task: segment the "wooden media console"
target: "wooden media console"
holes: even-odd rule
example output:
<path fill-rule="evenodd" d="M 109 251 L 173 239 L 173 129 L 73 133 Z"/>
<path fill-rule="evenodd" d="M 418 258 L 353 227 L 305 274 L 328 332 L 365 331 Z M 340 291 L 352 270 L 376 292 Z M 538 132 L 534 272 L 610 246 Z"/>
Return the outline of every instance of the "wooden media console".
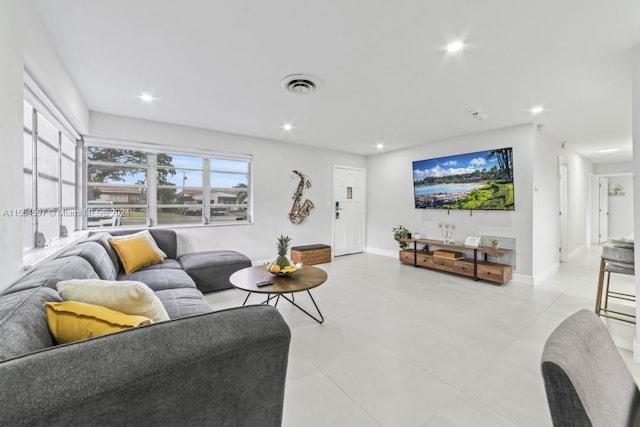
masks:
<path fill-rule="evenodd" d="M 414 248 L 401 250 L 399 255 L 401 263 L 412 265 L 416 267 L 423 267 L 471 277 L 475 280 L 484 280 L 502 284 L 506 283 L 512 279 L 512 265 L 487 261 L 488 255 L 493 255 L 497 256 L 511 254 L 513 250 L 482 246 L 478 247 L 447 243 L 439 240 L 423 239 L 403 239 L 402 241 L 413 244 Z M 444 250 L 429 250 L 434 246 Z M 424 245 L 424 249 L 418 250 L 418 245 Z M 465 256 L 472 253 L 471 257 Z"/>

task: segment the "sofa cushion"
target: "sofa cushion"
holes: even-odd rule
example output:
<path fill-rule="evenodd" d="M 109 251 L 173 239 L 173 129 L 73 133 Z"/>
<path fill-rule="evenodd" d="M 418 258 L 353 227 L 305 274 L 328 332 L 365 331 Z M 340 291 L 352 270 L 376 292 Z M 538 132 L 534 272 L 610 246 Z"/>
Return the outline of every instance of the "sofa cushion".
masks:
<path fill-rule="evenodd" d="M 110 238 L 109 242 L 116 252 L 126 274 L 129 274 L 138 270 L 143 267 L 162 262 L 162 259 L 150 244 L 148 240 L 145 236 L 140 235 L 124 239 L 116 239 Z"/>
<path fill-rule="evenodd" d="M 144 267 L 142 270 L 148 271 L 149 270 L 154 270 L 175 269 L 182 270 L 182 268 L 180 264 L 177 260 L 168 258 L 165 258 L 162 263 L 155 264 Z"/>
<path fill-rule="evenodd" d="M 168 258 L 167 257 L 166 253 L 159 248 L 155 240 L 150 233 L 149 230 L 143 230 L 136 233 L 125 235 L 115 236 L 111 236 L 109 240 L 115 240 L 128 239 L 137 237 L 142 236 L 147 240 L 149 244 L 158 255 L 162 259 Z"/>
<path fill-rule="evenodd" d="M 10 286 L 5 293 L 9 293 L 31 288 L 42 286 L 46 286 L 55 289 L 58 282 L 62 280 L 75 279 L 100 279 L 89 262 L 82 257 L 74 256 L 59 258 L 44 262 L 38 265 L 34 268 L 25 276 L 19 279 Z"/>
<path fill-rule="evenodd" d="M 61 298 L 56 291 L 47 287 L 37 287 L 13 293 L 0 297 L 0 344 L 0 360 L 6 359 L 52 346 L 53 340 L 48 328 L 46 315 L 44 307 L 44 302 L 60 302 Z"/>
<path fill-rule="evenodd" d="M 106 280 L 115 280 L 118 273 L 116 266 L 109 254 L 102 245 L 94 241 L 85 241 L 72 246 L 61 253 L 57 258 L 61 258 L 71 256 L 79 256 L 87 260 L 93 267 L 100 278 Z"/>
<path fill-rule="evenodd" d="M 146 317 L 122 313 L 102 306 L 75 301 L 64 301 L 62 302 L 49 302 L 45 303 L 49 328 L 56 342 L 60 344 L 68 343 L 119 331 L 146 324 L 150 324 L 151 320 Z"/>
<path fill-rule="evenodd" d="M 148 317 L 155 322 L 169 320 L 169 317 L 160 300 L 146 284 L 136 281 L 114 281 L 92 280 L 67 280 L 58 283 L 57 288 L 60 295 L 64 300 L 71 300 L 100 305 L 123 313 Z"/>
<path fill-rule="evenodd" d="M 154 291 L 176 288 L 194 288 L 196 287 L 194 282 L 185 271 L 178 269 L 160 269 L 150 266 L 127 275 L 121 274 L 118 278 L 118 280 L 130 280 L 143 282 Z"/>
<path fill-rule="evenodd" d="M 119 274 L 121 270 L 119 260 L 117 254 L 113 248 L 110 244 L 108 240 L 111 236 L 111 234 L 107 232 L 100 232 L 96 233 L 91 233 L 84 241 L 93 241 L 99 243 L 105 250 L 109 256 L 113 263 L 116 269 L 116 273 Z"/>
<path fill-rule="evenodd" d="M 204 298 L 201 292 L 194 287 L 190 288 L 172 289 L 159 290 L 155 293 L 161 301 L 171 319 L 173 319 L 212 312 L 213 310 Z"/>
<path fill-rule="evenodd" d="M 232 274 L 241 269 L 251 267 L 252 264 L 249 258 L 239 252 L 228 250 L 217 250 L 215 251 L 206 251 L 182 255 L 178 259 L 182 267 L 191 277 L 195 282 L 198 289 L 204 293 L 209 292 L 232 288 L 229 278 Z"/>
<path fill-rule="evenodd" d="M 177 237 L 174 230 L 164 229 L 149 229 L 150 234 L 154 239 L 161 250 L 166 253 L 168 258 L 177 259 Z M 111 235 L 118 236 L 135 233 L 142 230 L 138 230 L 125 229 L 123 230 L 115 230 L 111 231 Z"/>

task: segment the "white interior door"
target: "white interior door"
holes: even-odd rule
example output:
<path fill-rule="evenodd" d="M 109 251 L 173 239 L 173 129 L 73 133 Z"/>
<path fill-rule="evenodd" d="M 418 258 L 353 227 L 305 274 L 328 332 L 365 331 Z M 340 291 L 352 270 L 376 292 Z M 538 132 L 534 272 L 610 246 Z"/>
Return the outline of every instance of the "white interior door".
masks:
<path fill-rule="evenodd" d="M 560 262 L 568 262 L 567 245 L 567 222 L 568 218 L 567 205 L 567 193 L 568 183 L 567 179 L 568 173 L 568 168 L 566 164 L 560 164 L 559 169 L 559 244 L 559 258 Z"/>
<path fill-rule="evenodd" d="M 363 252 L 365 245 L 365 169 L 338 166 L 334 166 L 333 177 L 333 185 L 334 199 L 333 203 L 334 217 L 334 246 L 333 251 L 335 256 Z"/>
<path fill-rule="evenodd" d="M 608 192 L 609 182 L 608 178 L 604 177 L 600 177 L 599 182 L 599 243 L 603 243 L 608 241 L 608 220 L 609 216 L 608 199 Z"/>

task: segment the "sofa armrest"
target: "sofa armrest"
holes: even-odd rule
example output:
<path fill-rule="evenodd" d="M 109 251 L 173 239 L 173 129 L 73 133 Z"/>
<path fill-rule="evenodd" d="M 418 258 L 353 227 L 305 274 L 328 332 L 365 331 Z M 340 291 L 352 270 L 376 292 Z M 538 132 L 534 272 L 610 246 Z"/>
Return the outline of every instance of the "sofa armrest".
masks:
<path fill-rule="evenodd" d="M 246 425 L 277 426 L 281 424 L 290 335 L 290 330 L 276 309 L 268 306 L 249 306 L 153 324 L 66 345 L 63 345 L 0 362 L 0 425 L 191 425 Z"/>

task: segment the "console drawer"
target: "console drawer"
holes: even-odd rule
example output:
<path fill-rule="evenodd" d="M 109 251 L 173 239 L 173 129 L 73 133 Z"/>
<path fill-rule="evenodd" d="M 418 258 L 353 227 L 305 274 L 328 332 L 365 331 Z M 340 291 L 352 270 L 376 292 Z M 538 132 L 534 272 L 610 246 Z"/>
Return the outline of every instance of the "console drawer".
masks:
<path fill-rule="evenodd" d="M 410 264 L 414 265 L 414 251 L 410 250 L 401 250 L 399 253 L 399 258 L 401 262 L 401 263 Z"/>
<path fill-rule="evenodd" d="M 444 271 L 451 272 L 455 272 L 455 268 L 454 266 L 455 260 L 445 258 L 441 257 L 435 257 L 435 256 L 432 258 L 433 262 L 433 268 L 435 268 Z"/>
<path fill-rule="evenodd" d="M 468 260 L 454 260 L 453 263 L 454 272 L 458 274 L 472 277 L 474 273 L 474 265 L 472 260 Z"/>
<path fill-rule="evenodd" d="M 433 268 L 434 264 L 434 258 L 430 255 L 423 253 L 418 253 L 417 258 L 417 265 L 419 266 Z"/>
<path fill-rule="evenodd" d="M 484 264 L 478 263 L 478 278 L 499 283 L 505 283 L 512 279 L 512 270 L 511 266 L 502 264 Z"/>

